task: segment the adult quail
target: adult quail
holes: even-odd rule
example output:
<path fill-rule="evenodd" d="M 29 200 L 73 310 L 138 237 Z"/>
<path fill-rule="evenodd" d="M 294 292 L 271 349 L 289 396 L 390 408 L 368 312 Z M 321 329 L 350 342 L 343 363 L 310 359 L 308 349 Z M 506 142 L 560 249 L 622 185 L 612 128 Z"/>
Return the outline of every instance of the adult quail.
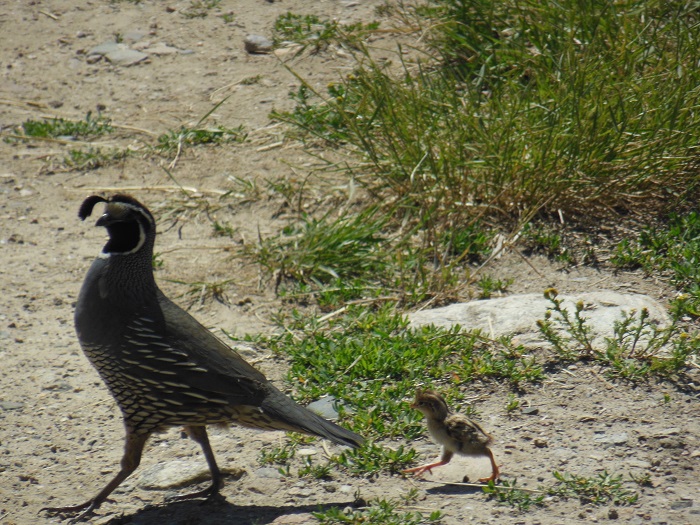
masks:
<path fill-rule="evenodd" d="M 435 442 L 442 446 L 442 454 L 438 461 L 402 471 L 406 473 L 414 473 L 418 477 L 426 471 L 430 472 L 434 468 L 449 463 L 455 453 L 460 455 L 471 456 L 487 456 L 490 460 L 492 468 L 491 477 L 478 479 L 483 483 L 499 479 L 499 468 L 489 447 L 493 442 L 493 438 L 482 429 L 477 423 L 463 415 L 451 411 L 442 396 L 435 392 L 418 390 L 411 408 L 417 409 L 425 416 L 429 433 Z"/>
<path fill-rule="evenodd" d="M 106 202 L 105 212 L 95 224 L 107 228 L 109 239 L 89 270 L 81 289 L 75 311 L 75 326 L 82 349 L 102 378 L 122 411 L 126 432 L 125 448 L 119 473 L 94 497 L 81 505 L 41 509 L 53 514 L 77 515 L 77 521 L 92 514 L 138 466 L 147 440 L 152 433 L 176 426 L 184 426 L 189 436 L 201 446 L 212 476 L 212 485 L 205 489 L 179 498 L 215 496 L 222 486 L 222 477 L 208 440 L 206 425 L 233 423 L 260 429 L 294 431 L 325 438 L 342 445 L 357 447 L 364 441 L 362 437 L 322 418 L 297 404 L 272 385 L 265 376 L 164 295 L 157 286 L 152 269 L 152 260 L 156 230 L 155 219 L 146 207 L 128 195 L 118 194 L 106 199 L 99 196 L 88 197 L 80 207 L 79 216 L 83 220 L 89 216 L 97 203 Z"/>

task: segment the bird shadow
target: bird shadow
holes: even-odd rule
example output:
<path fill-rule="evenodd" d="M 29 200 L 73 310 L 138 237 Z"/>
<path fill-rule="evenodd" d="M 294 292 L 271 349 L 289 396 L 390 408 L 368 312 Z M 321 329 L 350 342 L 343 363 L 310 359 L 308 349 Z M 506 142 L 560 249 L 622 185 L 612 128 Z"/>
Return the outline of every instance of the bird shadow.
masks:
<path fill-rule="evenodd" d="M 349 506 L 354 507 L 357 503 L 353 501 L 324 504 L 320 503 L 300 505 L 242 505 L 230 503 L 226 500 L 222 499 L 214 502 L 191 501 L 173 502 L 149 505 L 133 513 L 116 516 L 106 522 L 101 520 L 104 525 L 151 525 L 155 523 L 166 525 L 194 525 L 198 524 L 217 525 L 234 523 L 238 525 L 258 525 L 269 524 L 282 515 L 304 514 L 322 511 L 335 507 L 344 508 Z"/>
<path fill-rule="evenodd" d="M 483 494 L 483 487 L 486 485 L 465 485 L 457 483 L 451 483 L 439 484 L 439 482 L 434 482 L 430 488 L 425 489 L 425 492 L 429 494 L 450 495 L 479 494 Z"/>

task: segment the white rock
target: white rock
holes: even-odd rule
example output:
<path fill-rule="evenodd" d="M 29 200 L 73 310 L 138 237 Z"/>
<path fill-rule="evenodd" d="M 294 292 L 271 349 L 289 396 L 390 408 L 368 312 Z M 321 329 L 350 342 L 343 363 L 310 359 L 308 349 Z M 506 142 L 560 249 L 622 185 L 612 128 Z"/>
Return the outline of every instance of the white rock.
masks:
<path fill-rule="evenodd" d="M 537 321 L 543 319 L 546 312 L 553 304 L 541 294 L 525 294 L 501 298 L 453 304 L 445 307 L 411 313 L 408 317 L 412 327 L 432 325 L 448 328 L 458 324 L 465 330 L 480 329 L 484 335 L 494 338 L 505 335 L 513 335 L 515 343 L 531 348 L 540 347 L 545 344 L 537 327 Z M 577 301 L 583 301 L 585 307 L 582 313 L 592 328 L 595 345 L 603 345 L 604 338 L 613 336 L 614 323 L 622 318 L 624 312 L 630 313 L 634 310 L 638 313 L 645 307 L 649 313 L 649 321 L 660 327 L 667 326 L 672 322 L 664 307 L 649 296 L 638 294 L 625 294 L 606 290 L 572 295 L 558 295 L 558 299 L 563 300 L 562 308 L 568 310 L 572 319 Z"/>

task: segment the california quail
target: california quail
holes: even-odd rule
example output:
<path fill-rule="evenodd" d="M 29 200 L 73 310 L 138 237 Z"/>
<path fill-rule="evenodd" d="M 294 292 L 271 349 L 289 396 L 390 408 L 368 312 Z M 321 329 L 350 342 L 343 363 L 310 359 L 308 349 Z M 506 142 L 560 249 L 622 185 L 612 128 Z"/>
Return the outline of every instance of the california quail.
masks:
<path fill-rule="evenodd" d="M 206 425 L 233 422 L 244 426 L 262 429 L 294 431 L 326 438 L 338 444 L 357 447 L 364 441 L 362 437 L 322 418 L 295 403 L 271 384 L 265 376 L 164 295 L 156 284 L 152 269 L 152 260 L 156 230 L 155 220 L 147 208 L 130 196 L 119 194 L 108 199 L 98 196 L 87 197 L 78 212 L 82 220 L 90 216 L 96 203 L 106 202 L 105 212 L 95 224 L 107 228 L 109 239 L 89 270 L 79 295 L 75 312 L 75 324 L 79 340 L 85 354 L 103 379 L 122 411 L 126 432 L 126 443 L 119 473 L 93 498 L 81 505 L 42 509 L 54 514 L 80 514 L 78 520 L 90 515 L 138 467 L 145 443 L 152 433 L 174 426 L 184 426 L 189 436 L 201 446 L 212 476 L 212 485 L 206 489 L 180 498 L 215 496 L 222 486 L 222 478 L 207 436 Z"/>
<path fill-rule="evenodd" d="M 414 402 L 411 407 L 423 413 L 426 418 L 428 430 L 434 441 L 442 446 L 442 452 L 440 460 L 429 464 L 404 470 L 403 473 L 414 473 L 418 477 L 426 471 L 430 472 L 433 468 L 447 464 L 452 458 L 455 453 L 467 456 L 487 456 L 490 460 L 492 468 L 491 477 L 479 479 L 482 483 L 498 479 L 500 473 L 492 452 L 489 447 L 493 442 L 493 438 L 482 429 L 477 423 L 463 415 L 451 411 L 442 397 L 434 391 L 424 391 L 418 390 Z"/>

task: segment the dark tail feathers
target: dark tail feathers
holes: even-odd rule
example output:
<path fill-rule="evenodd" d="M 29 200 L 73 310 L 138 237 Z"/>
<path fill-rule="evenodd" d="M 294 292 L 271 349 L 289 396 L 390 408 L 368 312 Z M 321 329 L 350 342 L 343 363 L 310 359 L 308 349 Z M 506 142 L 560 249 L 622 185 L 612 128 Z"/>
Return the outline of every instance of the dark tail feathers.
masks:
<path fill-rule="evenodd" d="M 285 425 L 289 430 L 317 436 L 328 439 L 338 444 L 358 448 L 364 441 L 363 437 L 323 418 L 294 402 L 275 388 L 265 399 L 260 407 L 264 413 L 276 421 Z"/>

